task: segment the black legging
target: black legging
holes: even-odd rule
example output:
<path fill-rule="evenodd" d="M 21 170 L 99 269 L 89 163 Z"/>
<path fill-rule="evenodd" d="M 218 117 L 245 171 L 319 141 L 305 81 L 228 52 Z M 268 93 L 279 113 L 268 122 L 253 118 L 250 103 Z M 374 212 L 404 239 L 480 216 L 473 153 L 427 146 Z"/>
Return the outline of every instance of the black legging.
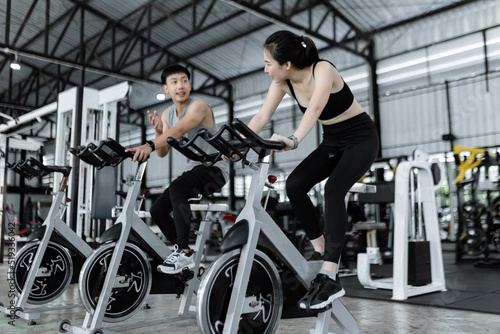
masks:
<path fill-rule="evenodd" d="M 325 251 L 324 260 L 338 263 L 344 244 L 347 219 L 345 197 L 349 189 L 364 175 L 376 158 L 379 150 L 379 144 L 377 132 L 373 122 L 367 114 L 363 113 L 343 122 L 323 127 L 323 142 L 297 166 L 289 176 L 286 183 L 287 194 L 294 211 L 310 240 L 320 237 L 324 232 L 325 240 Z M 312 187 L 327 178 L 324 191 L 325 204 L 324 231 L 320 229 L 320 218 L 308 194 Z"/>
<path fill-rule="evenodd" d="M 188 199 L 200 195 L 209 196 L 218 191 L 224 186 L 225 181 L 221 171 L 218 167 L 197 166 L 191 170 L 184 173 L 173 181 L 160 197 L 155 201 L 150 210 L 151 216 L 153 220 L 171 243 L 177 244 L 180 249 L 189 249 L 189 236 L 192 213 Z M 169 215 L 173 212 L 173 218 Z"/>

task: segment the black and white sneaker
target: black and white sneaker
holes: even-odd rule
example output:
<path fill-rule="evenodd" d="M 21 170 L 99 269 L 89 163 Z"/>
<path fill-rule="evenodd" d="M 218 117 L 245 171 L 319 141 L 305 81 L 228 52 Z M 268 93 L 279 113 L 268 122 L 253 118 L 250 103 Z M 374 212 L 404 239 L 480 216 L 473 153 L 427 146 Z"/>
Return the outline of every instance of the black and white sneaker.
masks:
<path fill-rule="evenodd" d="M 325 308 L 336 299 L 341 297 L 345 295 L 345 291 L 340 284 L 338 274 L 335 281 L 326 275 L 322 274 L 318 274 L 315 279 L 311 283 L 310 288 L 306 295 L 299 301 L 299 308 L 307 310 L 319 310 Z"/>
<path fill-rule="evenodd" d="M 186 253 L 175 244 L 174 250 L 167 258 L 162 264 L 158 265 L 157 270 L 162 273 L 169 274 L 177 274 L 181 272 L 185 268 L 190 269 L 194 268 L 195 264 L 194 259 L 194 251 L 192 250 L 188 253 Z"/>

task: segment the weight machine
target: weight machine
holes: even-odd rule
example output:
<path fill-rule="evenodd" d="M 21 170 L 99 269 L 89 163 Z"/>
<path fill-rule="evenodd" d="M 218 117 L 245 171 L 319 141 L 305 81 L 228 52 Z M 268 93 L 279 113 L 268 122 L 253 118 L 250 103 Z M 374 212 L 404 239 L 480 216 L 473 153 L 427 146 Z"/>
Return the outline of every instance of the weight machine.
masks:
<path fill-rule="evenodd" d="M 413 296 L 439 291 L 446 291 L 446 287 L 436 206 L 434 193 L 437 186 L 434 180 L 434 174 L 431 168 L 431 164 L 427 161 L 427 154 L 417 149 L 414 154 L 414 161 L 401 162 L 396 170 L 395 187 L 394 222 L 394 237 L 393 278 L 372 279 L 370 271 L 370 263 L 369 254 L 363 253 L 358 254 L 357 271 L 359 281 L 365 288 L 393 290 L 392 299 L 403 300 Z M 414 266 L 409 265 L 409 257 L 419 257 L 418 250 L 415 256 L 412 251 L 420 247 L 419 241 L 427 241 L 429 249 L 428 258 L 415 260 Z M 420 283 L 418 274 L 423 271 L 430 271 L 425 284 Z M 416 271 L 416 280 L 409 277 L 409 269 Z M 414 242 L 415 249 L 409 245 Z M 418 184 L 413 183 L 416 177 Z M 418 267 L 423 264 L 424 268 Z"/>
<path fill-rule="evenodd" d="M 98 142 L 107 138 L 117 136 L 117 122 L 118 102 L 126 98 L 130 87 L 127 81 L 101 90 L 97 90 L 85 87 L 83 88 L 80 145 L 86 145 L 92 142 Z M 59 94 L 57 108 L 57 129 L 55 153 L 55 164 L 73 166 L 73 161 L 68 153 L 71 143 L 75 142 L 75 129 L 77 125 L 78 99 L 79 90 L 75 87 Z M 78 186 L 78 199 L 68 209 L 66 215 L 68 222 L 71 218 L 73 210 L 77 210 L 76 233 L 88 240 L 92 240 L 92 217 L 93 207 L 92 202 L 95 177 L 95 170 L 87 164 L 80 164 L 78 169 L 73 169 L 73 173 L 78 173 L 79 184 L 75 185 L 70 182 L 68 186 L 68 193 L 73 195 L 73 187 Z M 54 178 L 54 185 L 58 184 L 59 179 Z"/>

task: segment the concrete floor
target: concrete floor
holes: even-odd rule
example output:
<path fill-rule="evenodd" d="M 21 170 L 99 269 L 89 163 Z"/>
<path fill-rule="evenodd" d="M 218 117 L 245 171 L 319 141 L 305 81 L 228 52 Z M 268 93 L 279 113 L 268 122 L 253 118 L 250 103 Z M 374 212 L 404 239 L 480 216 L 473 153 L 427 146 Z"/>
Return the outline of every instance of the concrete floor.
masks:
<path fill-rule="evenodd" d="M 362 333 L 393 333 L 397 334 L 414 333 L 462 333 L 466 334 L 495 333 L 500 333 L 500 315 L 473 312 L 404 304 L 400 303 L 343 297 L 341 300 L 357 320 Z M 112 331 L 127 334 L 150 333 L 170 333 L 174 334 L 199 333 L 194 312 L 185 317 L 176 316 L 179 303 L 173 295 L 151 295 L 150 300 L 151 310 L 142 310 L 126 321 L 112 324 L 106 323 L 104 328 L 113 327 Z M 28 326 L 24 320 L 19 319 L 15 321 L 15 327 L 8 324 L 9 318 L 0 317 L 0 334 L 13 333 L 29 334 L 34 333 L 58 333 L 58 322 L 63 319 L 69 319 L 72 324 L 82 323 L 85 313 L 82 305 L 69 309 L 45 311 L 41 313 L 41 318 L 37 320 L 35 325 Z M 285 334 L 296 333 L 309 333 L 309 329 L 315 327 L 315 318 L 281 320 L 277 333 Z M 76 284 L 71 284 L 61 297 L 46 305 L 28 305 L 32 308 L 44 308 L 79 303 L 78 289 Z M 0 264 L 0 302 L 9 304 L 7 280 L 6 280 L 7 264 Z M 342 333 L 332 319 L 330 328 L 331 332 Z M 138 326 L 138 322 L 150 322 L 138 328 L 126 329 L 126 325 Z M 167 323 L 168 319 L 176 321 Z"/>

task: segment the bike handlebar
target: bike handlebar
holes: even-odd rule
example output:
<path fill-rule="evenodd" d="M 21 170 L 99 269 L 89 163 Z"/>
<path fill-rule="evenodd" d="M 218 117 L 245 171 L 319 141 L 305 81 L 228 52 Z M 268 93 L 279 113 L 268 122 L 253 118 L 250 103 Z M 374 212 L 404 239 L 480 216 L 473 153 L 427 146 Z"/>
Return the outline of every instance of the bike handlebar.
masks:
<path fill-rule="evenodd" d="M 224 155 L 234 162 L 245 159 L 250 149 L 254 151 L 259 155 L 259 160 L 270 154 L 270 150 L 282 150 L 284 147 L 284 143 L 276 141 L 266 140 L 260 137 L 239 119 L 234 119 L 232 123 L 232 127 L 225 125 L 215 134 L 211 134 L 208 130 L 204 129 L 200 130 L 189 140 L 183 137 L 178 140 L 172 137 L 167 138 L 168 143 L 188 158 L 202 163 L 209 166 L 214 164 Z M 200 149 L 194 142 L 197 138 L 201 138 L 207 142 L 219 152 L 209 154 Z M 233 136 L 235 139 L 226 139 L 223 135 Z"/>
<path fill-rule="evenodd" d="M 201 162 L 206 165 L 212 165 L 221 158 L 221 153 L 215 153 L 209 154 L 204 151 L 198 146 L 194 143 L 197 138 L 205 139 L 208 132 L 209 131 L 205 129 L 201 129 L 190 139 L 183 137 L 179 138 L 178 140 L 172 137 L 167 137 L 167 143 L 173 147 L 189 159 Z"/>
<path fill-rule="evenodd" d="M 69 166 L 57 166 L 45 165 L 41 162 L 32 157 L 31 157 L 26 160 L 21 160 L 14 164 L 7 164 L 7 167 L 29 180 L 35 177 L 42 177 L 52 173 L 61 173 L 65 176 L 69 176 L 72 168 Z"/>
<path fill-rule="evenodd" d="M 79 146 L 76 148 L 69 148 L 70 153 L 74 155 L 83 161 L 99 169 L 101 169 L 106 166 L 110 166 L 115 167 L 128 158 L 132 158 L 134 154 L 133 152 L 125 152 L 125 148 L 112 138 L 108 138 L 108 139 L 101 141 L 98 145 L 91 143 L 86 146 Z"/>

